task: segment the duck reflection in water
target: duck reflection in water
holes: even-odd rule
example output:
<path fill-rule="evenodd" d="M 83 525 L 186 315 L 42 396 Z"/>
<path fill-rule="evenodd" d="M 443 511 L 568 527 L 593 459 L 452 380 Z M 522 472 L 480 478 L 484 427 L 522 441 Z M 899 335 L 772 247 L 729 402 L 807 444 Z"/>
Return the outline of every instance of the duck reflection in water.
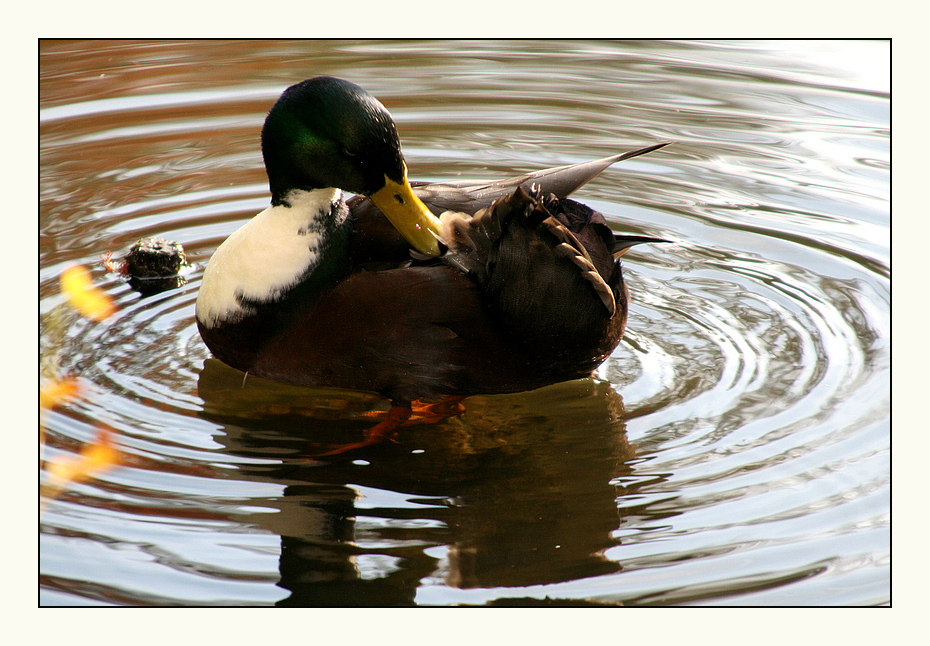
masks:
<path fill-rule="evenodd" d="M 240 477 L 285 485 L 284 497 L 250 502 L 279 512 L 251 514 L 246 520 L 282 537 L 279 585 L 291 592 L 280 605 L 319 606 L 412 605 L 424 580 L 461 588 L 526 586 L 575 580 L 619 571 L 622 567 L 602 555 L 617 542 L 610 535 L 619 525 L 615 488 L 610 479 L 630 473 L 625 463 L 634 457 L 634 448 L 626 441 L 623 401 L 609 384 L 589 379 L 570 381 L 526 393 L 469 398 L 463 414 L 435 424 L 415 425 L 375 451 L 309 466 L 304 458 L 309 440 L 337 441 L 371 424 L 363 413 L 383 400 L 365 393 L 291 386 L 243 375 L 212 359 L 207 359 L 198 384 L 206 418 L 224 425 L 225 434 L 216 438 L 230 454 L 271 461 L 272 465 L 243 465 Z M 378 499 L 363 499 L 360 489 Z"/>

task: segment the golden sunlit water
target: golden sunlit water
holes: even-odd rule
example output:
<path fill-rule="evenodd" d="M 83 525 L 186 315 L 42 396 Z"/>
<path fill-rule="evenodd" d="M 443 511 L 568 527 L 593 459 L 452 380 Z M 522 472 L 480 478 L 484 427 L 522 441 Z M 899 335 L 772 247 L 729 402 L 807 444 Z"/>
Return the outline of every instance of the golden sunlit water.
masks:
<path fill-rule="evenodd" d="M 44 380 L 77 379 L 81 393 L 44 414 L 45 461 L 74 457 L 106 428 L 121 463 L 73 484 L 47 502 L 40 519 L 40 603 L 44 605 L 803 605 L 870 605 L 890 602 L 890 156 L 889 43 L 878 41 L 321 41 L 52 41 L 40 43 L 40 369 Z M 218 244 L 270 201 L 258 142 L 263 117 L 285 86 L 322 73 L 350 79 L 379 97 L 397 121 L 411 180 L 499 179 L 542 168 L 585 161 L 666 140 L 674 145 L 611 168 L 575 196 L 604 214 L 617 232 L 668 238 L 672 244 L 635 247 L 623 260 L 632 302 L 626 338 L 593 378 L 514 395 L 468 398 L 463 416 L 402 428 L 393 442 L 345 459 L 315 465 L 302 458 L 315 445 L 356 441 L 387 402 L 366 393 L 304 389 L 248 378 L 212 359 L 197 333 L 193 309 L 204 266 Z M 108 251 L 120 257 L 141 237 L 180 241 L 192 266 L 178 288 L 143 297 L 99 260 Z M 69 305 L 58 280 L 79 262 L 119 309 L 101 322 L 84 318 Z"/>

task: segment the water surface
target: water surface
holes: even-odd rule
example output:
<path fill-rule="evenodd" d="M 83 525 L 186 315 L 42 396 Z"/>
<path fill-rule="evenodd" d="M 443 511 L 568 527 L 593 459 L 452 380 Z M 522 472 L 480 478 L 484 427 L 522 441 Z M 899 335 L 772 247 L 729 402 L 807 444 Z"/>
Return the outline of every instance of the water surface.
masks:
<path fill-rule="evenodd" d="M 40 520 L 41 604 L 350 605 L 678 604 L 863 605 L 890 601 L 890 387 L 889 44 L 884 42 L 310 41 L 47 42 L 40 45 L 40 365 L 43 378 L 79 377 L 85 396 L 48 413 L 45 458 L 73 455 L 103 426 L 112 430 L 124 462 L 50 501 Z M 675 145 L 608 170 L 576 196 L 606 215 L 616 231 L 669 238 L 675 244 L 635 248 L 623 263 L 633 300 L 626 338 L 593 378 L 528 393 L 467 399 L 465 415 L 401 430 L 395 441 L 352 458 L 314 466 L 302 458 L 312 444 L 356 440 L 386 402 L 364 393 L 296 388 L 249 378 L 213 360 L 195 330 L 194 304 L 203 268 L 217 245 L 269 202 L 258 138 L 264 115 L 285 86 L 319 73 L 347 77 L 380 97 L 397 121 L 412 179 L 499 178 L 549 166 L 579 162 L 664 140 Z M 182 242 L 194 267 L 180 288 L 144 298 L 98 262 L 106 251 L 121 255 L 140 237 L 155 235 Z M 84 263 L 120 310 L 102 324 L 84 320 L 63 303 L 57 277 L 73 263 Z"/>

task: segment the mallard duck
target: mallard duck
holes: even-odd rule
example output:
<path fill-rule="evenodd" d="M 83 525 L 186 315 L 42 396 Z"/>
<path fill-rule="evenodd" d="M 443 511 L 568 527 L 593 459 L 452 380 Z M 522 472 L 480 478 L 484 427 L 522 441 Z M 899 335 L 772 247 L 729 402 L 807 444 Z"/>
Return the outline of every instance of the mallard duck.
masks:
<path fill-rule="evenodd" d="M 271 192 L 271 205 L 230 236 L 215 252 L 204 272 L 196 306 L 197 325 L 204 342 L 216 357 L 237 370 L 276 381 L 378 392 L 393 402 L 388 419 L 359 444 L 375 443 L 409 416 L 413 400 L 523 391 L 589 375 L 618 345 L 626 324 L 629 298 L 618 259 L 633 245 L 662 239 L 613 234 L 602 214 L 566 197 L 613 163 L 661 148 L 665 143 L 583 164 L 554 168 L 496 182 L 410 183 L 394 120 L 380 102 L 357 85 L 335 78 L 318 76 L 288 88 L 268 113 L 260 140 Z M 346 202 L 343 191 L 357 194 Z"/>

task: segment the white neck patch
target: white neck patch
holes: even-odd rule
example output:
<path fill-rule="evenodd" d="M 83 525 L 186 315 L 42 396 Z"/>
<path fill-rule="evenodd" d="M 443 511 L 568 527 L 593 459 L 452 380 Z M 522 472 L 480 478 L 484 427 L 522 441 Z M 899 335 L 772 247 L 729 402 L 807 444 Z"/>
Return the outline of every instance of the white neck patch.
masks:
<path fill-rule="evenodd" d="M 343 197 L 340 189 L 320 189 L 311 191 L 293 191 L 286 197 L 292 206 L 270 206 L 254 217 L 222 243 L 210 260 L 204 272 L 196 304 L 196 318 L 209 328 L 232 318 L 237 319 L 249 311 L 239 303 L 237 296 L 256 301 L 270 300 L 293 286 L 308 269 L 317 262 L 320 247 L 324 240 L 319 227 L 313 225 L 321 218 L 331 217 L 332 204 Z"/>

